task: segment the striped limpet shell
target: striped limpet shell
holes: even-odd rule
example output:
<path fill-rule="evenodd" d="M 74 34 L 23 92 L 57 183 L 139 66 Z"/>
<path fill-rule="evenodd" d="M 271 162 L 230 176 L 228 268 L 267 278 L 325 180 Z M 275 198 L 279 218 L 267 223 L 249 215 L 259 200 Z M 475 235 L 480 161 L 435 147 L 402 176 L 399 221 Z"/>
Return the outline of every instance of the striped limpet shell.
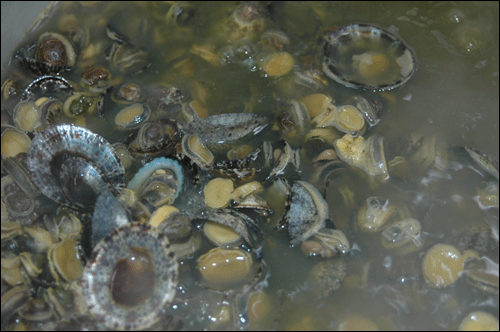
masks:
<path fill-rule="evenodd" d="M 124 168 L 111 145 L 102 137 L 87 129 L 69 124 L 62 124 L 50 127 L 36 136 L 33 140 L 28 154 L 27 165 L 34 183 L 44 195 L 61 204 L 78 209 L 88 209 L 93 206 L 97 197 L 103 190 L 108 189 L 117 195 L 124 186 Z"/>
<path fill-rule="evenodd" d="M 330 33 L 323 48 L 323 71 L 332 79 L 348 87 L 377 91 L 389 90 L 404 85 L 416 71 L 416 59 L 415 52 L 399 37 L 389 31 L 370 24 L 350 24 L 342 27 Z"/>
<path fill-rule="evenodd" d="M 178 282 L 178 264 L 174 253 L 170 248 L 170 244 L 166 235 L 156 231 L 149 225 L 137 223 L 132 223 L 117 228 L 98 243 L 84 269 L 81 282 L 84 298 L 90 313 L 98 323 L 103 324 L 107 329 L 122 330 L 130 330 L 147 329 L 161 318 L 165 305 L 173 300 Z"/>

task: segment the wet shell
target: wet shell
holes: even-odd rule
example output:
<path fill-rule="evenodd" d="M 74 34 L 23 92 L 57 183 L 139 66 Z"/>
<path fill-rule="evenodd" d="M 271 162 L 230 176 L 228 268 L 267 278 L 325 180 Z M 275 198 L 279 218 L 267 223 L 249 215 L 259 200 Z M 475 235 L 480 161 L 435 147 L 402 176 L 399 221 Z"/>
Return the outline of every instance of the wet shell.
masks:
<path fill-rule="evenodd" d="M 366 140 L 361 136 L 354 137 L 348 134 L 340 139 L 337 139 L 334 143 L 335 150 L 339 158 L 352 166 L 358 167 L 363 170 L 371 176 L 383 175 L 387 176 L 387 166 L 384 151 L 385 140 L 383 136 L 376 134 L 369 137 Z"/>
<path fill-rule="evenodd" d="M 166 236 L 153 232 L 150 226 L 135 223 L 115 229 L 111 234 L 107 236 L 98 244 L 84 269 L 81 283 L 84 297 L 91 315 L 108 329 L 128 330 L 133 329 L 146 329 L 160 319 L 165 305 L 174 299 L 178 278 L 178 266 L 175 254 L 171 251 L 169 242 Z"/>
<path fill-rule="evenodd" d="M 206 287 L 217 290 L 226 290 L 238 288 L 248 283 L 257 277 L 260 270 L 260 264 L 255 264 L 251 254 L 241 249 L 227 249 L 218 247 L 211 250 L 207 253 L 199 257 L 197 266 L 202 278 L 200 282 Z"/>
<path fill-rule="evenodd" d="M 316 187 L 309 183 L 304 181 L 296 181 L 292 187 L 292 193 L 287 202 L 289 207 L 281 224 L 287 224 L 290 238 L 290 243 L 294 245 L 306 240 L 325 227 L 325 222 L 329 217 L 328 205 Z"/>
<path fill-rule="evenodd" d="M 201 119 L 197 119 L 183 124 L 181 127 L 189 133 L 196 133 L 202 138 L 209 149 L 213 151 L 220 151 L 238 144 L 244 138 L 246 139 L 261 132 L 268 124 L 267 118 L 256 114 L 234 113 L 216 115 Z"/>
<path fill-rule="evenodd" d="M 137 153 L 143 155 L 154 155 L 161 151 L 168 155 L 170 149 L 173 149 L 177 140 L 179 132 L 177 124 L 175 121 L 162 119 L 154 122 L 147 122 L 143 123 L 137 132 L 126 141 L 132 153 Z"/>
<path fill-rule="evenodd" d="M 152 203 L 154 204 L 158 201 L 162 201 L 164 196 L 171 193 L 172 189 L 174 191 L 170 204 L 178 197 L 182 189 L 184 178 L 182 167 L 177 161 L 163 157 L 161 157 L 153 160 L 142 167 L 130 181 L 127 186 L 127 188 L 134 190 L 140 195 L 148 194 L 146 191 L 157 189 L 166 189 L 166 187 L 170 187 L 167 192 L 158 191 L 155 197 L 158 199 L 148 196 Z M 151 185 L 153 181 L 155 181 L 162 185 L 152 186 Z M 174 176 L 171 182 L 166 178 Z M 163 170 L 161 175 L 159 171 Z"/>
<path fill-rule="evenodd" d="M 388 31 L 372 25 L 364 24 L 352 24 L 340 28 L 332 32 L 328 37 L 323 49 L 323 71 L 332 79 L 348 87 L 372 90 L 389 90 L 403 85 L 409 80 L 416 70 L 416 57 L 414 51 L 400 38 Z"/>
<path fill-rule="evenodd" d="M 75 208 L 84 208 L 94 202 L 100 189 L 95 187 L 95 182 L 99 182 L 98 186 L 105 184 L 112 192 L 117 193 L 124 187 L 124 169 L 110 144 L 102 137 L 84 128 L 66 124 L 51 127 L 36 136 L 28 153 L 27 166 L 31 173 L 33 181 L 43 194 L 57 202 Z M 77 172 L 78 169 L 84 169 L 91 170 L 93 174 L 98 174 L 99 178 L 88 178 Z M 64 183 L 68 184 L 73 183 L 70 188 L 62 186 Z M 75 163 L 83 167 L 74 169 Z"/>

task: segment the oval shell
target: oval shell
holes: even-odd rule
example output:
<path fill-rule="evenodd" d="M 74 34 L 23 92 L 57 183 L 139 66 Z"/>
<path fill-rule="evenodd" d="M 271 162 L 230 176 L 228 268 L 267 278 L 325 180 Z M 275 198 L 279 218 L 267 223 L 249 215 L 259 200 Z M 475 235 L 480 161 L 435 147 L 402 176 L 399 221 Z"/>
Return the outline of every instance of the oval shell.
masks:
<path fill-rule="evenodd" d="M 369 24 L 354 24 L 344 26 L 332 32 L 328 37 L 323 49 L 323 72 L 332 79 L 350 88 L 359 88 L 369 90 L 389 90 L 401 86 L 407 82 L 416 71 L 416 57 L 414 51 L 399 37 L 384 29 Z"/>
<path fill-rule="evenodd" d="M 169 241 L 165 236 L 152 231 L 151 227 L 143 224 L 133 223 L 114 230 L 99 243 L 94 250 L 84 270 L 82 280 L 82 291 L 90 313 L 98 321 L 110 329 L 146 329 L 160 319 L 165 305 L 174 299 L 178 278 L 178 265 L 174 254 L 170 249 Z"/>
<path fill-rule="evenodd" d="M 454 246 L 442 244 L 435 244 L 426 254 L 422 264 L 423 274 L 427 284 L 431 287 L 436 288 L 441 288 L 453 284 L 459 277 L 464 269 L 464 264 L 463 259 L 459 251 Z"/>
<path fill-rule="evenodd" d="M 31 173 L 33 181 L 43 194 L 55 201 L 62 204 L 77 208 L 81 208 L 66 195 L 64 190 L 61 186 L 60 179 L 61 167 L 63 162 L 73 157 L 80 157 L 92 163 L 100 172 L 104 181 L 109 184 L 111 191 L 118 193 L 124 186 L 124 169 L 112 146 L 103 138 L 87 129 L 69 124 L 63 124 L 50 127 L 36 136 L 33 140 L 31 147 L 28 153 L 27 166 Z"/>
<path fill-rule="evenodd" d="M 199 257 L 197 266 L 201 274 L 202 278 L 201 283 L 206 287 L 218 290 L 227 290 L 237 288 L 244 285 L 252 280 L 256 277 L 258 270 L 258 265 L 253 263 L 252 254 L 240 249 L 226 249 L 218 247 L 210 250 L 209 252 Z"/>

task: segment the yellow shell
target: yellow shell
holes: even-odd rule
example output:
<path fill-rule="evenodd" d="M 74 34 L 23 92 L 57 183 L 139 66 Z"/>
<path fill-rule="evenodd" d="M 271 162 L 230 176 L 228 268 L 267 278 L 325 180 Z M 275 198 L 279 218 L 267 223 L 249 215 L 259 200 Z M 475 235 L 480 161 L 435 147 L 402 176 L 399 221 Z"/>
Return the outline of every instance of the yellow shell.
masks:
<path fill-rule="evenodd" d="M 279 53 L 274 53 L 268 58 L 263 67 L 263 71 L 264 70 L 268 76 L 275 77 L 279 77 L 285 75 L 291 71 L 295 63 L 293 57 L 289 53 L 285 52 L 281 52 Z"/>
<path fill-rule="evenodd" d="M 223 208 L 229 205 L 231 199 L 231 195 L 234 189 L 234 185 L 232 180 L 228 179 L 220 178 L 216 178 L 207 183 L 204 189 L 204 200 L 206 205 L 213 208 Z"/>
<path fill-rule="evenodd" d="M 301 101 L 306 107 L 311 117 L 311 118 L 315 117 L 325 110 L 326 107 L 332 102 L 332 98 L 329 97 L 323 94 L 312 94 L 303 98 Z"/>
<path fill-rule="evenodd" d="M 218 247 L 210 250 L 209 252 L 199 257 L 197 267 L 201 274 L 203 280 L 201 282 L 205 285 L 210 288 L 221 290 L 226 290 L 242 286 L 254 278 L 257 271 L 253 263 L 253 259 L 249 253 L 240 249 L 227 249 Z"/>
<path fill-rule="evenodd" d="M 27 134 L 13 127 L 9 127 L 2 132 L 1 137 L 1 153 L 4 158 L 13 157 L 20 153 L 27 152 L 31 145 L 31 140 Z"/>
<path fill-rule="evenodd" d="M 234 244 L 238 242 L 242 239 L 241 235 L 240 235 L 228 226 L 220 224 L 215 222 L 207 221 L 203 226 L 203 230 L 208 239 L 213 243 L 219 246 L 225 246 Z"/>
<path fill-rule="evenodd" d="M 481 311 L 476 311 L 468 314 L 461 322 L 458 328 L 459 331 L 499 331 L 499 320 L 489 313 Z"/>
<path fill-rule="evenodd" d="M 471 251 L 466 251 L 463 256 L 460 253 L 454 246 L 443 244 L 435 244 L 425 255 L 422 265 L 424 278 L 429 286 L 435 288 L 440 288 L 448 286 L 457 281 L 464 269 L 464 265 L 467 259 L 473 255 Z"/>

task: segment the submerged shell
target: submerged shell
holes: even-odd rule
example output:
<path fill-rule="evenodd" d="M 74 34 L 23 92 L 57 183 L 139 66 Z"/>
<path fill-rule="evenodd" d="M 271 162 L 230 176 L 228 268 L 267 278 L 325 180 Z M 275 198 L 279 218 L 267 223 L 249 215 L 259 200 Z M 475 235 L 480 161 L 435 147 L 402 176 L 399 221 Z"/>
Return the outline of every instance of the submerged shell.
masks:
<path fill-rule="evenodd" d="M 339 158 L 352 166 L 357 167 L 363 170 L 371 176 L 382 175 L 387 175 L 387 167 L 384 150 L 385 140 L 383 136 L 376 134 L 365 139 L 361 136 L 354 137 L 348 134 L 340 139 L 337 139 L 334 143 L 335 150 Z"/>
<path fill-rule="evenodd" d="M 132 153 L 138 153 L 142 155 L 153 155 L 162 151 L 166 154 L 174 147 L 178 137 L 179 132 L 177 124 L 174 120 L 161 119 L 154 122 L 144 122 L 136 133 L 130 137 L 127 143 Z"/>
<path fill-rule="evenodd" d="M 84 270 L 81 283 L 84 297 L 91 314 L 108 329 L 146 329 L 160 319 L 165 305 L 174 299 L 178 278 L 178 265 L 174 252 L 171 251 L 169 242 L 166 236 L 153 232 L 150 226 L 135 223 L 118 228 L 100 242 L 93 252 Z"/>
<path fill-rule="evenodd" d="M 499 178 L 499 164 L 497 159 L 491 155 L 470 147 L 465 147 L 465 149 L 472 159 L 476 161 L 482 168 L 492 175 L 498 180 Z"/>
<path fill-rule="evenodd" d="M 201 119 L 197 119 L 183 124 L 182 127 L 189 133 L 197 133 L 204 141 L 209 149 L 223 150 L 239 143 L 241 138 L 247 138 L 256 135 L 264 129 L 268 124 L 267 118 L 256 114 L 236 113 L 230 113 L 226 114 L 216 115 Z"/>
<path fill-rule="evenodd" d="M 329 217 L 328 205 L 316 187 L 309 183 L 304 181 L 296 181 L 292 187 L 292 192 L 287 203 L 289 208 L 282 223 L 288 224 L 288 230 L 292 246 L 306 240 L 325 227 L 325 222 Z"/>
<path fill-rule="evenodd" d="M 184 178 L 182 167 L 177 161 L 163 157 L 160 157 L 153 160 L 142 167 L 130 181 L 127 186 L 127 188 L 134 190 L 140 195 L 146 195 L 153 205 L 160 201 L 166 204 L 171 204 L 179 195 L 182 189 Z M 165 203 L 163 198 L 168 195 L 169 202 Z M 167 187 L 169 187 L 167 192 L 161 191 Z M 158 185 L 152 186 L 153 182 L 154 182 Z M 156 191 L 154 195 L 149 192 Z M 157 171 L 163 171 L 161 174 Z M 173 189 L 174 193 L 170 193 Z"/>
<path fill-rule="evenodd" d="M 28 153 L 27 166 L 31 173 L 33 181 L 44 195 L 61 204 L 76 208 L 83 208 L 94 203 L 100 190 L 108 187 L 112 192 L 117 193 L 124 187 L 124 169 L 119 159 L 110 144 L 102 137 L 84 128 L 66 124 L 51 127 L 36 136 Z M 98 174 L 100 178 L 88 177 L 86 173 L 77 173 L 83 169 L 91 170 L 93 174 Z"/>
<path fill-rule="evenodd" d="M 348 87 L 372 90 L 389 90 L 401 86 L 407 82 L 416 70 L 416 57 L 414 51 L 399 37 L 388 31 L 372 25 L 364 24 L 352 24 L 340 28 L 332 32 L 328 37 L 323 49 L 324 60 L 323 65 L 323 71 L 332 79 Z"/>

